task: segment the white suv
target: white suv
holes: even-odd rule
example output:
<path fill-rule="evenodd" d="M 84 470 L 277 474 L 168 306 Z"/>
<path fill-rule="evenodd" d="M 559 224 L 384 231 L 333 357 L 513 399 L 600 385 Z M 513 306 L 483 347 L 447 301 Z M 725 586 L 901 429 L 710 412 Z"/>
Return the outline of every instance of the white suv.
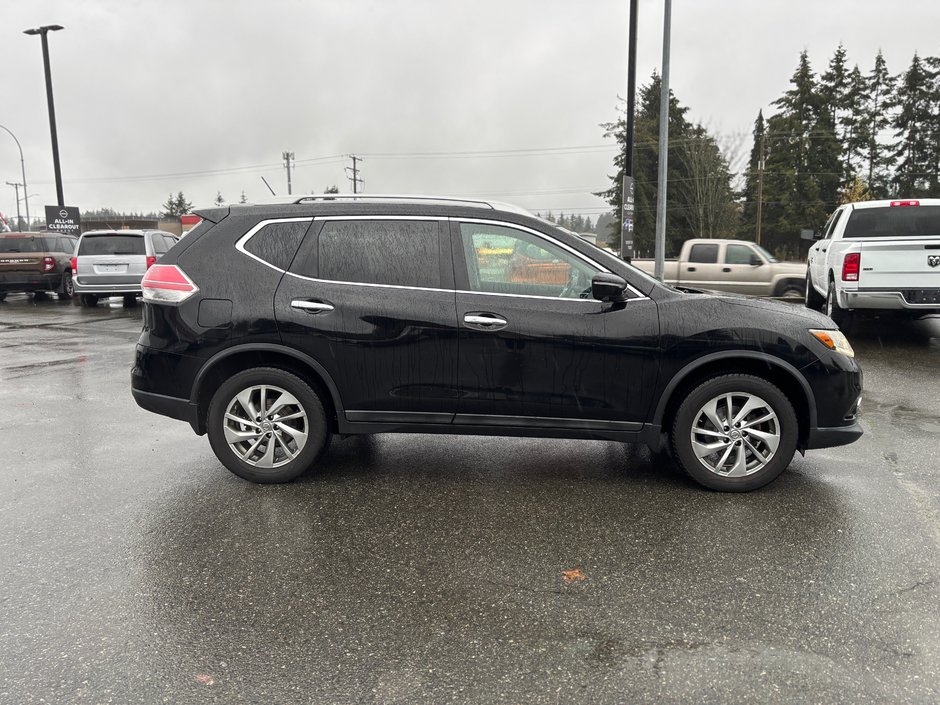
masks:
<path fill-rule="evenodd" d="M 817 242 L 809 249 L 805 301 L 807 307 L 819 309 L 825 306 L 825 312 L 838 324 L 846 323 L 852 312 L 862 310 L 897 311 L 913 318 L 940 313 L 940 199 L 882 200 L 846 204 L 837 209 L 829 219 Z"/>

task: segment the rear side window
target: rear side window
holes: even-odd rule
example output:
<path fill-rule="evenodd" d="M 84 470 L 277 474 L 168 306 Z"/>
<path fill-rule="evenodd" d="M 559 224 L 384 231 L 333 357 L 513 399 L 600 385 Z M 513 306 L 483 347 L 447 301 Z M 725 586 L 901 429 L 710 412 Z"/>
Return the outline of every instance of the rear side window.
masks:
<path fill-rule="evenodd" d="M 892 237 L 904 238 L 919 237 L 940 237 L 940 206 L 891 206 L 887 207 L 863 208 L 853 209 L 846 224 L 843 238 Z"/>
<path fill-rule="evenodd" d="M 268 263 L 282 270 L 287 270 L 310 224 L 310 220 L 288 222 L 276 222 L 265 225 L 254 234 L 243 246 L 246 251 Z"/>
<path fill-rule="evenodd" d="M 718 244 L 694 244 L 691 248 L 688 262 L 695 263 L 717 263 L 718 259 Z"/>
<path fill-rule="evenodd" d="M 359 220 L 355 221 L 327 221 L 319 234 L 319 277 L 328 280 L 432 288 L 440 287 L 440 256 L 439 229 L 436 221 Z"/>
<path fill-rule="evenodd" d="M 142 235 L 125 235 L 103 234 L 101 235 L 86 235 L 81 239 L 77 255 L 145 255 L 145 243 Z"/>
<path fill-rule="evenodd" d="M 158 233 L 155 233 L 150 235 L 153 249 L 156 255 L 161 255 L 166 253 L 168 249 L 167 244 L 162 234 Z"/>

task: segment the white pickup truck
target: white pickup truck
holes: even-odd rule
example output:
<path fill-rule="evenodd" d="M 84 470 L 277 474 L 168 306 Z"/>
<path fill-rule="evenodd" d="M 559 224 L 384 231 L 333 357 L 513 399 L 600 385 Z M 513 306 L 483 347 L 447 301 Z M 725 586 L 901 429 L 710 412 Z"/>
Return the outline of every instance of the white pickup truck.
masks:
<path fill-rule="evenodd" d="M 669 285 L 701 288 L 757 296 L 792 297 L 802 297 L 805 286 L 805 272 L 803 264 L 779 261 L 757 244 L 747 241 L 727 239 L 692 239 L 683 243 L 678 259 L 664 261 L 663 281 Z M 654 274 L 654 259 L 633 259 L 631 264 L 650 274 Z"/>
<path fill-rule="evenodd" d="M 847 323 L 853 312 L 866 310 L 895 311 L 912 318 L 940 312 L 940 199 L 884 200 L 844 204 L 832 214 L 818 240 L 809 250 L 806 280 L 805 303 L 808 308 L 823 309 L 837 324 Z"/>

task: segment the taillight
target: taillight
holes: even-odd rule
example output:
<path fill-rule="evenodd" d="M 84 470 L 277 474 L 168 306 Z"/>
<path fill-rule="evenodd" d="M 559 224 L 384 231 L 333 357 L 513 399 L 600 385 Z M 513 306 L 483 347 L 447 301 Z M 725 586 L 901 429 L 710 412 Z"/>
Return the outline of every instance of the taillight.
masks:
<path fill-rule="evenodd" d="M 146 266 L 149 271 L 150 266 L 151 267 L 156 263 L 156 259 L 158 259 L 154 256 L 147 256 L 146 259 Z"/>
<path fill-rule="evenodd" d="M 149 268 L 142 281 L 142 291 L 144 300 L 159 303 L 181 303 L 200 290 L 178 265 L 161 265 L 155 264 Z"/>
<path fill-rule="evenodd" d="M 51 257 L 47 256 L 42 258 L 42 272 L 51 272 L 55 267 L 55 260 Z"/>
<path fill-rule="evenodd" d="M 843 262 L 842 273 L 842 281 L 858 281 L 859 279 L 861 253 L 856 252 L 846 254 Z"/>
<path fill-rule="evenodd" d="M 71 260 L 71 266 L 72 272 L 77 274 L 77 257 L 72 257 Z"/>
<path fill-rule="evenodd" d="M 891 201 L 890 205 L 891 207 L 902 206 L 918 206 L 920 205 L 918 200 L 901 200 L 897 201 Z"/>

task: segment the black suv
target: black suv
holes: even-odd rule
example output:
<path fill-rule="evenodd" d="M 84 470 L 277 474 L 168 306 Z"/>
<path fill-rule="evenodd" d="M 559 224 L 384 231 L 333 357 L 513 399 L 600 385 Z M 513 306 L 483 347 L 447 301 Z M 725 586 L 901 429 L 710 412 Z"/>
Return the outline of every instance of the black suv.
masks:
<path fill-rule="evenodd" d="M 133 395 L 143 408 L 189 422 L 197 434 L 207 433 L 215 454 L 233 473 L 256 482 L 286 482 L 315 465 L 333 434 L 405 432 L 599 439 L 644 443 L 657 450 L 667 448 L 690 476 L 709 488 L 733 491 L 751 490 L 772 481 L 791 461 L 794 451 L 847 444 L 862 435 L 856 417 L 863 380 L 850 345 L 830 319 L 816 312 L 758 299 L 673 289 L 574 235 L 517 208 L 486 202 L 423 198 L 307 196 L 288 203 L 224 207 L 199 211 L 204 221 L 173 247 L 143 280 L 144 320 L 132 375 Z"/>

